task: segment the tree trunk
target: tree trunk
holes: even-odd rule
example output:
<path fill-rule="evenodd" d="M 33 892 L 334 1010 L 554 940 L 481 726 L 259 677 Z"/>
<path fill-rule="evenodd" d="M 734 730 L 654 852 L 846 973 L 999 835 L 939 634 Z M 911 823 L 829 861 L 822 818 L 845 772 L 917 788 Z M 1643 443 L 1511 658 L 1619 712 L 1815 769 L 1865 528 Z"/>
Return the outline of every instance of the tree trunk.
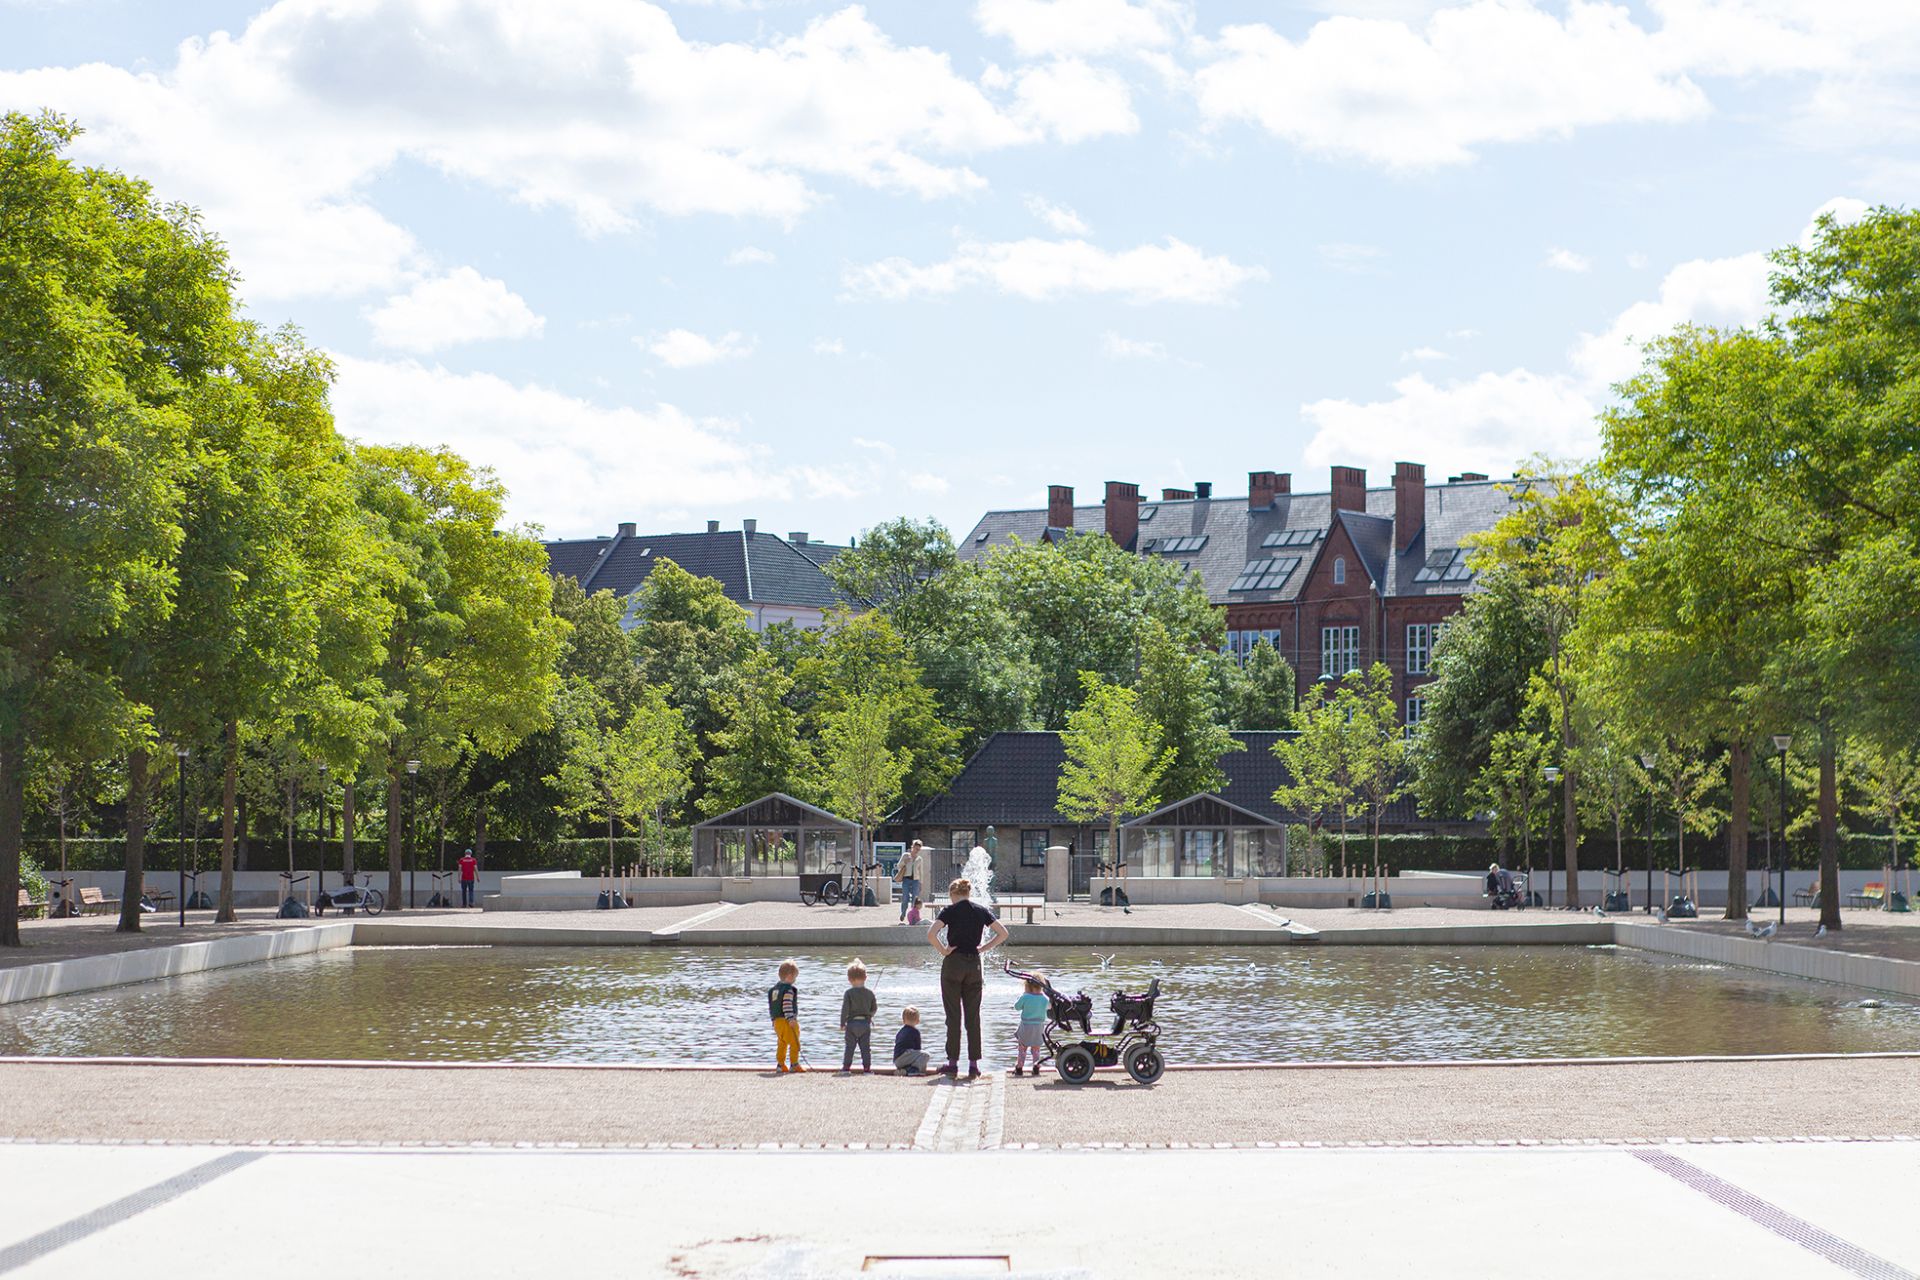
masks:
<path fill-rule="evenodd" d="M 235 849 L 237 870 L 250 870 L 249 806 L 246 794 L 242 791 L 237 797 L 235 806 L 236 818 Z"/>
<path fill-rule="evenodd" d="M 355 852 L 355 781 L 349 777 L 343 784 L 343 798 L 341 816 L 341 831 L 343 862 L 343 883 L 351 886 L 356 869 Z"/>
<path fill-rule="evenodd" d="M 290 773 L 287 790 L 287 863 L 289 896 L 293 895 L 293 883 L 291 877 L 296 871 L 295 860 L 295 840 L 297 829 L 297 778 Z"/>
<path fill-rule="evenodd" d="M 18 919 L 18 910 L 24 813 L 24 761 L 25 739 L 24 727 L 13 727 L 0 742 L 0 946 L 17 947 L 22 944 Z"/>
<path fill-rule="evenodd" d="M 474 822 L 474 853 L 477 862 L 484 863 L 487 845 L 489 812 L 487 799 L 483 794 L 476 803 Z"/>
<path fill-rule="evenodd" d="M 1820 730 L 1818 815 L 1819 843 L 1820 923 L 1832 931 L 1842 927 L 1839 903 L 1837 810 L 1835 746 L 1831 727 L 1823 722 Z"/>
<path fill-rule="evenodd" d="M 120 917 L 116 932 L 139 932 L 141 925 L 141 898 L 144 890 L 143 871 L 146 836 L 149 822 L 147 789 L 150 755 L 143 746 L 130 752 L 127 759 L 128 783 L 126 800 L 127 830 L 125 849 L 125 866 Z"/>
<path fill-rule="evenodd" d="M 403 910 L 402 891 L 402 822 L 400 773 L 390 765 L 387 792 L 387 829 L 389 882 L 386 896 L 388 910 Z"/>
<path fill-rule="evenodd" d="M 1748 917 L 1747 887 L 1750 817 L 1751 749 L 1747 743 L 1736 738 L 1729 750 L 1730 815 L 1728 830 L 1728 896 L 1724 919 L 1743 920 Z"/>
<path fill-rule="evenodd" d="M 1566 883 L 1565 906 L 1576 911 L 1582 906 L 1579 875 L 1579 822 L 1577 808 L 1577 737 L 1571 723 L 1571 695 L 1563 691 L 1561 699 L 1561 735 L 1563 760 L 1562 801 L 1564 872 Z M 1559 660 L 1556 654 L 1555 667 L 1559 671 Z"/>
<path fill-rule="evenodd" d="M 234 904 L 234 886 L 238 759 L 239 752 L 237 722 L 230 721 L 225 725 L 221 821 L 221 869 L 215 923 L 231 923 L 238 919 Z"/>

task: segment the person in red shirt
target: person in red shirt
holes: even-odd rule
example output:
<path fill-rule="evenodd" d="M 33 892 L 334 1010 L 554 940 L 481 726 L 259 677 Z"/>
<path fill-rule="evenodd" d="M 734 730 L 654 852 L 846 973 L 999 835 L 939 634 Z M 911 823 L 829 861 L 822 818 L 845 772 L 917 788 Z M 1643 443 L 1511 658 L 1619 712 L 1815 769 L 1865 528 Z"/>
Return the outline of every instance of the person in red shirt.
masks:
<path fill-rule="evenodd" d="M 467 849 L 458 862 L 462 904 L 463 907 L 473 907 L 475 903 L 475 888 L 477 876 L 477 862 L 471 849 Z"/>

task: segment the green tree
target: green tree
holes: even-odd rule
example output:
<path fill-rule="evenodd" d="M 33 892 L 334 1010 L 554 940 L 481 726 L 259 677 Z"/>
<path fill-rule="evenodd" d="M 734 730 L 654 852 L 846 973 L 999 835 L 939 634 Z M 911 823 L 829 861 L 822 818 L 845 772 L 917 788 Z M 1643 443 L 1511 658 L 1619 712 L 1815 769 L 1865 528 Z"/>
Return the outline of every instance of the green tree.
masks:
<path fill-rule="evenodd" d="M 399 903 L 402 853 L 402 782 L 409 757 L 435 767 L 449 764 L 470 748 L 501 755 L 549 720 L 558 683 L 555 666 L 567 624 L 553 614 L 543 546 L 527 534 L 499 529 L 505 492 L 490 473 L 475 470 L 450 451 L 362 446 L 357 453 L 367 474 L 366 499 L 405 571 L 385 584 L 395 608 L 378 677 L 385 696 L 382 760 L 387 781 L 389 905 Z"/>
<path fill-rule="evenodd" d="M 1208 600 L 1200 580 L 1175 561 L 1123 551 L 1101 534 L 1079 534 L 1055 543 L 1017 543 L 993 549 L 985 559 L 984 574 L 1011 612 L 1017 633 L 1025 640 L 1038 674 L 1032 716 L 1044 728 L 1059 729 L 1087 693 L 1080 674 L 1089 670 L 1108 683 L 1131 684 L 1138 673 L 1148 621 L 1158 621 L 1181 647 L 1218 649 L 1224 638 L 1223 616 Z"/>
<path fill-rule="evenodd" d="M 1231 711 L 1231 727 L 1247 730 L 1286 730 L 1292 728 L 1297 689 L 1295 671 L 1269 641 L 1263 639 L 1256 643 L 1248 654 L 1243 668 L 1244 680 L 1238 690 L 1240 696 Z"/>
<path fill-rule="evenodd" d="M 714 753 L 713 738 L 722 726 L 718 699 L 728 692 L 732 675 L 757 645 L 747 612 L 727 597 L 721 582 L 690 573 L 669 559 L 661 558 L 628 603 L 629 643 L 641 683 L 662 688 L 670 704 L 682 711 L 706 753 L 695 765 L 693 796 L 701 805 L 711 784 L 707 771 Z"/>
<path fill-rule="evenodd" d="M 821 737 L 821 773 L 826 797 L 833 810 L 859 824 L 862 844 L 868 844 L 873 830 L 898 801 L 912 764 L 912 752 L 891 747 L 897 708 L 883 695 L 854 696 L 829 714 Z M 861 861 L 863 850 L 855 848 L 855 862 Z"/>
<path fill-rule="evenodd" d="M 1522 726 L 1530 678 L 1547 660 L 1547 645 L 1520 575 L 1495 568 L 1478 577 L 1482 589 L 1467 597 L 1461 614 L 1448 624 L 1434 649 L 1434 679 L 1421 688 L 1426 702 L 1409 750 L 1413 784 L 1423 813 L 1431 817 L 1462 817 L 1476 805 L 1479 775 L 1491 763 L 1493 739 Z"/>
<path fill-rule="evenodd" d="M 1219 761 L 1224 754 L 1246 749 L 1221 722 L 1210 665 L 1218 651 L 1193 652 L 1182 647 L 1156 618 L 1145 626 L 1140 672 L 1136 687 L 1140 713 L 1161 728 L 1161 743 L 1171 752 L 1172 761 L 1160 780 L 1161 791 L 1171 801 L 1222 789 L 1227 779 Z"/>
<path fill-rule="evenodd" d="M 673 809 L 682 801 L 691 785 L 691 767 L 696 745 L 683 713 L 668 702 L 662 689 L 643 686 L 614 742 L 620 763 L 616 778 L 616 794 L 622 811 L 641 834 L 642 863 L 646 858 L 646 834 L 649 827 L 662 832 Z"/>
<path fill-rule="evenodd" d="M 1553 757 L 1549 743 L 1536 732 L 1513 730 L 1494 736 L 1489 762 L 1481 771 L 1475 788 L 1478 801 L 1490 815 L 1490 829 L 1506 850 L 1516 835 L 1520 840 L 1524 865 L 1531 876 L 1531 835 L 1543 829 L 1549 815 L 1552 794 L 1543 772 Z M 1528 893 L 1535 892 L 1530 883 Z"/>
<path fill-rule="evenodd" d="M 1174 763 L 1174 750 L 1163 746 L 1161 727 L 1146 714 L 1135 691 L 1088 672 L 1081 677 L 1084 694 L 1081 705 L 1071 712 L 1061 736 L 1065 757 L 1058 785 L 1058 808 L 1061 815 L 1076 823 L 1104 823 L 1108 828 L 1109 853 L 1120 849 L 1118 830 L 1121 817 L 1149 811 L 1160 803 L 1162 779 Z"/>
<path fill-rule="evenodd" d="M 1344 721 L 1344 730 L 1339 739 L 1348 757 L 1347 772 L 1352 781 L 1352 793 L 1371 821 L 1374 866 L 1380 864 L 1380 827 L 1389 805 L 1407 790 L 1405 776 L 1406 736 L 1398 720 L 1391 671 L 1378 661 L 1356 677 L 1351 673 L 1341 681 L 1331 705 Z"/>
<path fill-rule="evenodd" d="M 1901 856 L 1901 841 L 1909 816 L 1920 807 L 1920 751 L 1913 746 L 1891 747 L 1871 738 L 1856 738 L 1849 743 L 1844 758 L 1847 770 L 1862 808 L 1886 825 L 1892 840 L 1891 867 L 1898 868 L 1908 865 Z"/>
<path fill-rule="evenodd" d="M 1573 659 L 1571 640 L 1595 594 L 1620 560 L 1615 505 L 1608 490 L 1583 473 L 1541 461 L 1520 468 L 1512 505 L 1489 532 L 1472 538 L 1475 565 L 1500 569 L 1517 577 L 1547 654 L 1533 675 L 1550 705 L 1559 745 L 1566 902 L 1572 909 L 1580 907 L 1578 790 L 1579 773 L 1575 711 L 1581 674 Z"/>
<path fill-rule="evenodd" d="M 708 762 L 708 788 L 698 805 L 709 816 L 724 813 L 773 792 L 783 792 L 809 802 L 816 795 L 814 759 L 801 739 L 799 716 L 786 702 L 794 684 L 769 654 L 755 650 L 733 672 L 727 688 L 712 695 L 719 726 L 710 737 L 713 753 Z"/>
<path fill-rule="evenodd" d="M 875 700 L 887 708 L 888 746 L 909 762 L 903 793 L 911 799 L 935 794 L 945 787 L 962 765 L 957 752 L 961 734 L 941 719 L 936 700 L 903 637 L 881 613 L 834 613 L 821 631 L 770 633 L 769 639 L 783 638 L 792 650 L 791 665 L 795 688 L 789 700 L 804 711 L 805 726 L 823 739 L 833 718 L 855 703 Z"/>
<path fill-rule="evenodd" d="M 1322 693 L 1302 705 L 1295 717 L 1296 733 L 1278 740 L 1272 749 L 1284 767 L 1286 779 L 1273 793 L 1275 802 L 1306 817 L 1313 858 L 1319 864 L 1323 829 L 1338 822 L 1340 846 L 1339 874 L 1346 875 L 1347 824 L 1356 798 L 1353 755 L 1347 741 L 1349 729 L 1348 708 Z"/>
<path fill-rule="evenodd" d="M 1629 744 L 1614 724 L 1593 719 L 1590 703 L 1583 704 L 1581 714 L 1586 718 L 1580 733 L 1579 762 L 1584 783 L 1580 793 L 1581 815 L 1588 824 L 1612 830 L 1616 851 L 1616 870 L 1624 870 L 1624 836 L 1648 790 L 1648 779 Z"/>

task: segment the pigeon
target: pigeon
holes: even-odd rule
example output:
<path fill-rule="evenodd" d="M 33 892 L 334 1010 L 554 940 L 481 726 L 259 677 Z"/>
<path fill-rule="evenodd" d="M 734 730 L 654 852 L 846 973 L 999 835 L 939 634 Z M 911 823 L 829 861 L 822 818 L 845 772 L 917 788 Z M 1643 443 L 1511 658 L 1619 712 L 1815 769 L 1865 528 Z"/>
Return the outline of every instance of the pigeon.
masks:
<path fill-rule="evenodd" d="M 1597 905 L 1591 908 L 1592 914 L 1600 919 L 1607 919 L 1611 917 L 1601 907 Z"/>
<path fill-rule="evenodd" d="M 1110 967 L 1117 953 L 1109 954 L 1103 956 L 1099 953 L 1092 953 L 1094 958 L 1099 962 L 1099 967 L 1104 970 Z"/>
<path fill-rule="evenodd" d="M 1653 915 L 1658 922 L 1663 925 L 1669 923 L 1668 916 L 1665 910 L 1657 906 L 1653 908 Z"/>
<path fill-rule="evenodd" d="M 1826 925 L 1820 924 L 1817 928 L 1813 936 L 1817 939 L 1824 938 L 1827 934 L 1828 930 Z"/>

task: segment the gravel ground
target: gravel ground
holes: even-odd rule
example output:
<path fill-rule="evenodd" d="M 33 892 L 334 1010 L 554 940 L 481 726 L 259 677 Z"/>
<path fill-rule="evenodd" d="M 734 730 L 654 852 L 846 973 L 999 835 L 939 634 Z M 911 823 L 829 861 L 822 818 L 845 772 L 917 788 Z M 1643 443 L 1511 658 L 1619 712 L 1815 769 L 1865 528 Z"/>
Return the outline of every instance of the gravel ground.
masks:
<path fill-rule="evenodd" d="M 550 1068 L 347 1067 L 0 1063 L 0 1138 L 44 1141 L 153 1140 L 223 1142 L 702 1144 L 752 1147 L 767 1143 L 912 1145 L 932 1103 L 978 1101 L 979 1107 L 952 1106 L 940 1132 L 967 1125 L 963 1148 L 986 1141 L 995 1126 L 988 1100 L 1003 1092 L 1006 1145 L 1439 1142 L 1861 1137 L 1915 1132 L 1910 1112 L 1876 1117 L 1872 1100 L 1903 1096 L 1920 1068 L 1920 1059 L 1909 1057 L 1399 1067 L 1288 1067 L 1171 1071 L 1151 1090 L 1104 1073 L 1089 1086 L 1071 1089 L 1051 1075 L 960 1085 L 881 1074 L 843 1078 L 821 1071 L 784 1078 L 753 1071 Z"/>

